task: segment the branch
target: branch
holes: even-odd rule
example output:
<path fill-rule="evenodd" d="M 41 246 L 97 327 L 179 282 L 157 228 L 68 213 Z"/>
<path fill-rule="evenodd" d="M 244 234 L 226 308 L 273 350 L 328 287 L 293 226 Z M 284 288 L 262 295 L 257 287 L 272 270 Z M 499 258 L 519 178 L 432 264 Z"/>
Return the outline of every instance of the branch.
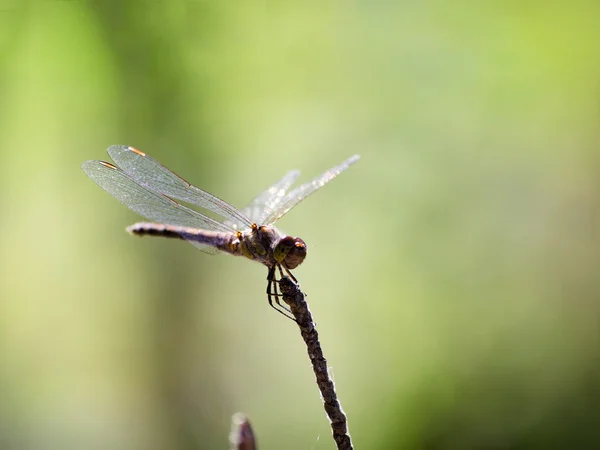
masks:
<path fill-rule="evenodd" d="M 329 376 L 328 367 L 319 342 L 317 331 L 303 293 L 297 284 L 287 277 L 282 277 L 278 284 L 283 295 L 283 299 L 288 305 L 300 329 L 301 334 L 306 344 L 309 358 L 312 364 L 316 379 L 324 404 L 324 409 L 330 420 L 334 440 L 339 450 L 352 450 L 353 448 L 347 424 L 347 419 L 337 398 L 334 382 Z"/>
<path fill-rule="evenodd" d="M 256 441 L 253 430 L 247 417 L 242 413 L 237 413 L 232 416 L 232 427 L 229 438 L 230 440 L 230 450 L 257 450 Z"/>

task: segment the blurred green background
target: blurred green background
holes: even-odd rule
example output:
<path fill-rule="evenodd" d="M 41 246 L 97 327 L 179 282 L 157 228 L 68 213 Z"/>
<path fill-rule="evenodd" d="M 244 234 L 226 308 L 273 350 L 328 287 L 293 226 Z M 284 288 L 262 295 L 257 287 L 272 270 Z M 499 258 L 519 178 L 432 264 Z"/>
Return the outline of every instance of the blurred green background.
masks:
<path fill-rule="evenodd" d="M 226 449 L 231 414 L 241 410 L 250 416 L 262 449 L 330 449 L 334 447 L 298 328 L 269 308 L 264 294 L 266 269 L 241 258 L 207 256 L 182 241 L 131 238 L 123 228 L 140 219 L 90 181 L 79 168 L 84 159 L 105 159 L 110 144 L 129 144 L 149 153 L 190 181 L 240 207 L 293 167 L 302 170 L 304 181 L 357 152 L 361 161 L 278 222 L 279 228 L 308 242 L 309 257 L 295 272 L 309 300 L 357 449 L 551 449 L 600 447 L 599 161 L 600 7 L 596 1 L 454 2 L 305 2 L 154 0 L 124 1 L 0 1 L 0 449 Z"/>

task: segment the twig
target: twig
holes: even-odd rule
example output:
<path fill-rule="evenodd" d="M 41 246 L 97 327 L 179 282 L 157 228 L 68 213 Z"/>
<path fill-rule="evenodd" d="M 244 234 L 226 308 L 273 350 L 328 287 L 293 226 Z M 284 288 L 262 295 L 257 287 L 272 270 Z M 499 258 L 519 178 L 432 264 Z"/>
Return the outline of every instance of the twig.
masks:
<path fill-rule="evenodd" d="M 289 306 L 291 311 L 295 318 L 307 347 L 308 355 L 312 364 L 316 379 L 324 404 L 324 408 L 330 420 L 333 436 L 339 450 L 352 450 L 353 448 L 347 424 L 347 419 L 338 400 L 333 380 L 329 376 L 328 367 L 319 342 L 317 331 L 303 293 L 297 284 L 287 277 L 282 277 L 278 284 L 283 295 L 283 299 Z"/>
<path fill-rule="evenodd" d="M 248 419 L 243 413 L 237 413 L 232 416 L 232 426 L 229 438 L 230 440 L 230 450 L 257 450 L 256 440 L 252 428 Z"/>

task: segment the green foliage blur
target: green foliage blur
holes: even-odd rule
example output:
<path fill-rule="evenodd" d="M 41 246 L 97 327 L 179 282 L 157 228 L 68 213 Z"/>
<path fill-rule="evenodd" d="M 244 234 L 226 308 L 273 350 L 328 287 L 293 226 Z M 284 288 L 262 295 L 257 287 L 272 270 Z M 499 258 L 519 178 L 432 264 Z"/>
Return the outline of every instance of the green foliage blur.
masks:
<path fill-rule="evenodd" d="M 269 308 L 265 297 L 266 269 L 241 258 L 205 255 L 184 242 L 129 236 L 123 228 L 141 219 L 100 189 L 79 170 L 84 159 L 107 159 L 106 147 L 126 143 L 147 152 L 191 182 L 240 207 L 290 169 L 301 169 L 304 181 L 357 152 L 362 160 L 282 219 L 279 228 L 308 242 L 308 259 L 294 272 L 308 297 L 357 449 L 541 449 L 600 448 L 600 287 L 599 266 L 600 111 L 599 4 L 593 1 L 375 2 L 164 0 L 0 0 L 0 450 L 117 449 L 226 449 L 231 415 L 240 410 L 250 417 L 262 449 L 334 449 L 329 427 L 297 327 Z"/>

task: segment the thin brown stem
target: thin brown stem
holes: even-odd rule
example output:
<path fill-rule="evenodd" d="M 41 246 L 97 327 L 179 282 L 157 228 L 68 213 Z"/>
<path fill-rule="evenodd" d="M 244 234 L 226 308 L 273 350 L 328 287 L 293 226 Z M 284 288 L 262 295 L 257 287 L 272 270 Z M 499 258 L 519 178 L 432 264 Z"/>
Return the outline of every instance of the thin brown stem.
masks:
<path fill-rule="evenodd" d="M 248 419 L 243 413 L 235 413 L 232 418 L 232 428 L 230 434 L 230 450 L 257 450 L 256 440 L 252 428 Z"/>
<path fill-rule="evenodd" d="M 324 404 L 324 409 L 330 420 L 334 440 L 339 450 L 352 450 L 353 446 L 348 430 L 347 419 L 338 400 L 334 383 L 329 374 L 326 360 L 323 354 L 316 329 L 304 294 L 296 283 L 286 276 L 280 280 L 279 286 L 283 295 L 283 299 L 289 306 L 291 311 L 295 318 L 307 348 L 309 358 L 312 364 L 316 379 Z"/>

